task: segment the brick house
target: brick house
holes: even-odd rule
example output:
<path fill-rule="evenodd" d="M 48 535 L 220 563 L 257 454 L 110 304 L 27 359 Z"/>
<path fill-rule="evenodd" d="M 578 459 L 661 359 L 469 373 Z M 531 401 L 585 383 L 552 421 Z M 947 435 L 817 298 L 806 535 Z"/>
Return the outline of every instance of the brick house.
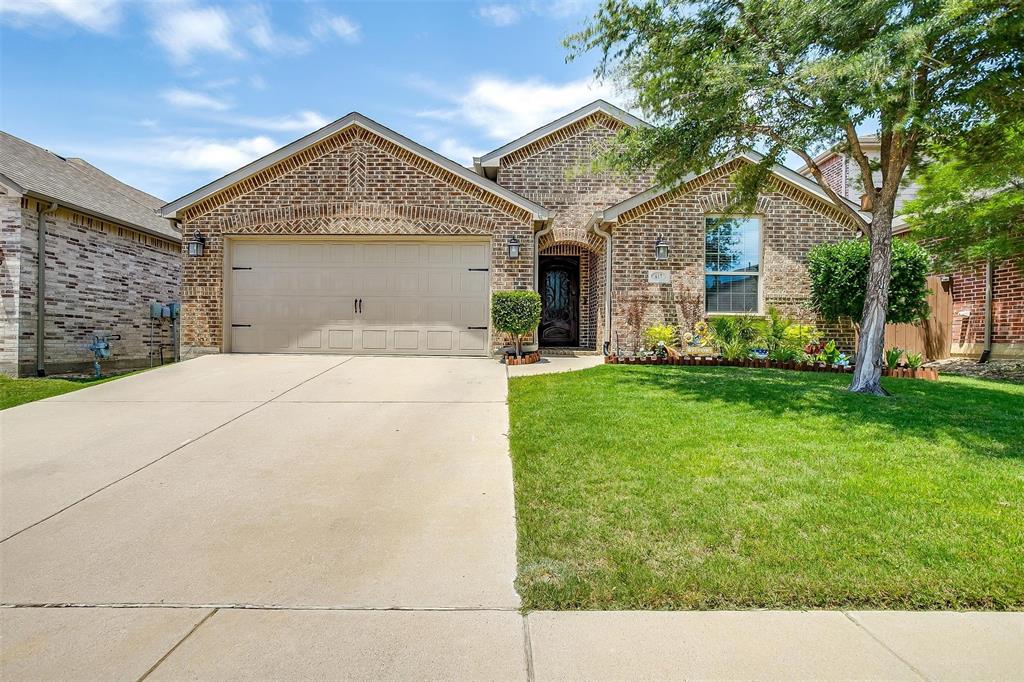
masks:
<path fill-rule="evenodd" d="M 936 273 L 930 280 L 933 318 L 920 326 L 917 334 L 895 334 L 905 346 L 912 346 L 932 357 L 955 355 L 979 357 L 984 347 L 987 272 L 986 263 L 980 262 L 958 268 L 951 272 Z M 991 273 L 992 327 L 991 356 L 995 358 L 1024 358 L 1024 269 L 1019 261 L 1011 260 L 996 264 Z M 859 202 L 864 190 L 859 169 L 849 155 L 830 149 L 814 159 L 821 169 L 826 182 L 837 192 L 853 201 Z M 912 179 L 901 187 L 896 203 L 896 212 L 900 212 L 906 203 L 916 197 L 919 187 Z M 880 157 L 880 147 L 877 136 L 860 137 L 861 146 L 870 160 L 877 162 Z M 910 237 L 910 229 L 905 220 L 897 214 L 892 230 L 897 237 Z M 878 185 L 881 181 L 880 171 L 876 171 L 874 179 Z M 810 176 L 810 171 L 803 167 L 799 172 Z M 890 325 L 895 328 L 904 325 Z"/>
<path fill-rule="evenodd" d="M 182 282 L 183 354 L 218 352 L 314 352 L 420 354 L 487 354 L 505 342 L 489 330 L 489 292 L 504 289 L 537 289 L 542 295 L 544 314 L 538 334 L 540 345 L 601 350 L 631 338 L 624 311 L 640 300 L 650 321 L 679 322 L 681 297 L 694 300 L 710 314 L 763 314 L 770 305 L 808 322 L 806 253 L 813 245 L 856 235 L 853 222 L 829 205 L 820 185 L 779 165 L 752 215 L 724 215 L 733 169 L 760 160 L 752 151 L 670 189 L 651 189 L 651 177 L 628 178 L 583 170 L 623 127 L 647 124 L 600 99 L 475 160 L 467 169 L 355 112 L 163 207 L 163 215 L 180 222 L 185 241 L 202 246 L 202 255 L 185 257 Z M 829 329 L 849 348 L 850 329 Z"/>
<path fill-rule="evenodd" d="M 24 376 L 80 371 L 90 367 L 93 355 L 87 348 L 95 334 L 121 335 L 111 343 L 112 357 L 103 363 L 104 368 L 145 366 L 173 341 L 170 322 L 150 319 L 150 301 L 177 301 L 181 258 L 181 238 L 174 225 L 156 213 L 163 201 L 114 179 L 82 159 L 62 157 L 6 133 L 0 132 L 0 293 L 0 373 Z M 46 254 L 40 270 L 40 253 Z"/>

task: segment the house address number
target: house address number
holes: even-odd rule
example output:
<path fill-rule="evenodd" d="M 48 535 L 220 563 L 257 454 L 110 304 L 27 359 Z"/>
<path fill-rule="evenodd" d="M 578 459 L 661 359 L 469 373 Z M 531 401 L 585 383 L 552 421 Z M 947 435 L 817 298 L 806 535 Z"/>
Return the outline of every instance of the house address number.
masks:
<path fill-rule="evenodd" d="M 650 270 L 648 273 L 648 282 L 654 284 L 667 284 L 671 283 L 671 276 L 670 271 L 664 270 Z"/>

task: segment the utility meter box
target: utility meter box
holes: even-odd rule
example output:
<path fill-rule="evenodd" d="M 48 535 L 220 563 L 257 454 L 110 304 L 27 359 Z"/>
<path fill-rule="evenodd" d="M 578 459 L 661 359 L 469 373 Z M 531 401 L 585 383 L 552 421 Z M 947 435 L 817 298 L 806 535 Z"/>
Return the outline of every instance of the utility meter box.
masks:
<path fill-rule="evenodd" d="M 150 301 L 150 318 L 158 318 L 162 317 L 162 310 L 164 306 L 160 302 L 154 301 Z"/>
<path fill-rule="evenodd" d="M 170 317 L 173 319 L 177 319 L 180 315 L 180 302 L 172 302 L 169 304 L 170 310 Z"/>

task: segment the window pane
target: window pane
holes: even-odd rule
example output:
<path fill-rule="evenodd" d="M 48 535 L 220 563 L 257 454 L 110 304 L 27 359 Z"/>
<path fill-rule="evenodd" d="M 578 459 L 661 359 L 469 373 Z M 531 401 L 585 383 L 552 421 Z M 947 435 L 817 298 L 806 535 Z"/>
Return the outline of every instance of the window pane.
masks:
<path fill-rule="evenodd" d="M 706 222 L 705 261 L 707 271 L 729 271 L 758 272 L 760 261 L 760 221 L 756 218 L 726 217 L 707 217 Z"/>
<path fill-rule="evenodd" d="M 706 311 L 710 313 L 720 312 L 739 313 L 758 313 L 758 284 L 756 275 L 706 275 L 705 279 L 706 295 Z"/>

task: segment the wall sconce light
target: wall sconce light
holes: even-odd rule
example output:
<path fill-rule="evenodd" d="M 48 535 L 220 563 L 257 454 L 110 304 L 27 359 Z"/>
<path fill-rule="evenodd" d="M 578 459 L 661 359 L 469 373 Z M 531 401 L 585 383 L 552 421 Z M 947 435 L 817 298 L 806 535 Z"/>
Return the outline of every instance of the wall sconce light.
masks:
<path fill-rule="evenodd" d="M 205 239 L 197 229 L 192 238 L 186 242 L 187 248 L 187 252 L 190 257 L 198 257 L 203 255 L 205 246 Z"/>
<path fill-rule="evenodd" d="M 520 254 L 520 243 L 518 239 L 513 236 L 508 240 L 507 247 L 508 259 L 515 259 L 519 258 Z"/>
<path fill-rule="evenodd" d="M 668 258 L 669 248 L 667 244 L 660 236 L 655 243 L 654 250 L 655 260 L 660 261 L 666 261 Z"/>

